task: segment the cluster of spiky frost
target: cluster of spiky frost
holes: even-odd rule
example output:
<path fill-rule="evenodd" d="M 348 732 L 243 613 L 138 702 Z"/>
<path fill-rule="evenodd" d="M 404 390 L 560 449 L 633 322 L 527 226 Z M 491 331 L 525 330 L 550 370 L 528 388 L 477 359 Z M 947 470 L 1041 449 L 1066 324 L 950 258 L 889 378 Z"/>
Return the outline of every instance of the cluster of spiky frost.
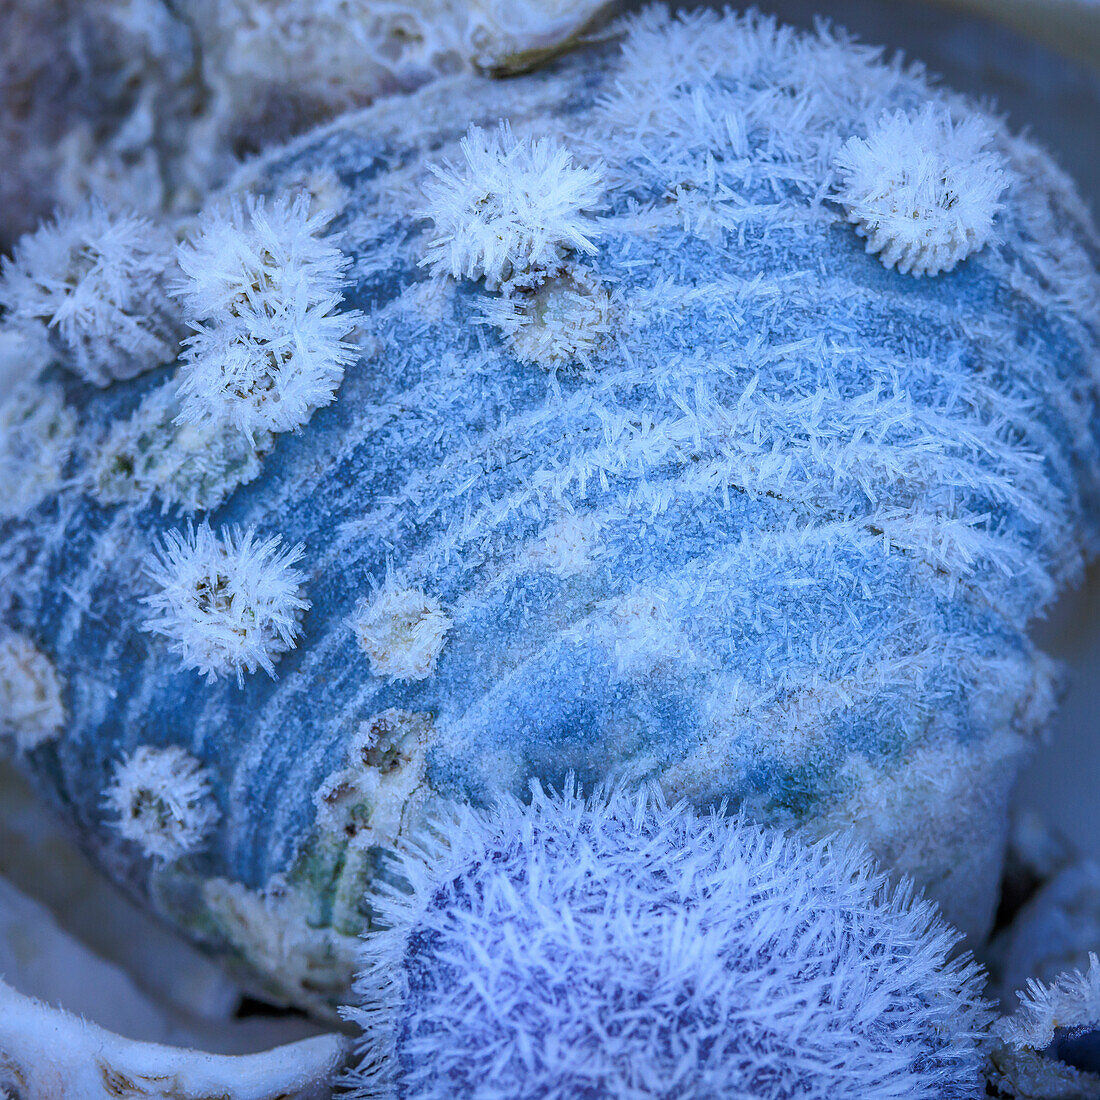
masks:
<path fill-rule="evenodd" d="M 196 331 L 186 340 L 180 378 L 181 418 L 188 423 L 225 420 L 253 439 L 255 433 L 291 431 L 305 424 L 316 409 L 330 403 L 355 352 L 345 339 L 355 323 L 355 313 L 336 311 L 348 261 L 337 247 L 320 235 L 327 221 L 324 213 L 311 213 L 309 197 L 302 193 L 268 203 L 251 195 L 205 217 L 196 236 L 179 248 L 179 264 L 185 277 L 175 289 Z"/>
<path fill-rule="evenodd" d="M 417 588 L 401 586 L 390 579 L 374 596 L 360 600 L 355 621 L 355 630 L 360 644 L 370 659 L 374 674 L 397 680 L 422 680 L 431 675 L 452 623 L 437 598 Z"/>
<path fill-rule="evenodd" d="M 1018 992 L 1020 1004 L 1014 1016 L 1000 1022 L 997 1029 L 1004 1040 L 1017 1047 L 1041 1051 L 1050 1046 L 1058 1030 L 1100 1029 L 1100 960 L 1096 953 L 1090 953 L 1088 970 L 1061 974 L 1050 986 L 1033 979 L 1029 980 L 1027 990 Z"/>
<path fill-rule="evenodd" d="M 0 731 L 9 731 L 14 735 L 16 746 L 20 751 L 29 751 L 60 734 L 64 726 L 65 712 L 61 697 L 61 683 L 52 663 L 27 637 L 13 631 L 5 631 L 0 636 Z"/>
<path fill-rule="evenodd" d="M 971 962 L 949 957 L 958 936 L 906 887 L 893 893 L 860 850 L 841 844 L 808 848 L 735 818 L 699 816 L 642 794 L 548 797 L 536 787 L 529 807 L 507 797 L 490 813 L 458 808 L 422 851 L 406 854 L 399 867 L 412 892 L 382 887 L 371 900 L 386 928 L 363 939 L 356 1006 L 346 1014 L 363 1026 L 362 1058 L 352 1095 L 364 1098 L 569 1098 L 586 1095 L 716 1100 L 720 1097 L 957 1098 L 979 1095 L 982 1058 L 976 1042 L 988 1019 L 979 998 L 980 972 Z"/>
<path fill-rule="evenodd" d="M 435 233 L 421 262 L 437 275 L 446 273 L 456 278 L 483 279 L 488 289 L 495 289 L 507 280 L 537 270 L 554 270 L 570 250 L 593 254 L 597 223 L 586 213 L 599 204 L 603 194 L 602 167 L 575 165 L 572 152 L 552 138 L 516 138 L 508 122 L 502 121 L 499 130 L 491 135 L 472 125 L 461 143 L 464 164 L 431 165 L 434 178 L 425 184 L 426 209 L 422 212 L 434 223 Z"/>
<path fill-rule="evenodd" d="M 0 303 L 14 322 L 43 325 L 68 356 L 66 360 L 84 379 L 103 387 L 115 380 L 128 378 L 175 357 L 178 322 L 166 290 L 166 281 L 173 262 L 171 237 L 149 220 L 131 213 L 112 213 L 94 202 L 70 215 L 62 215 L 22 238 L 0 269 Z"/>
<path fill-rule="evenodd" d="M 960 261 L 983 248 L 993 236 L 995 219 L 1007 181 L 1004 159 L 990 147 L 995 133 L 985 119 L 972 113 L 957 118 L 948 106 L 930 102 L 914 113 L 896 112 L 881 118 L 866 137 L 852 137 L 838 156 L 838 196 L 857 232 L 866 238 L 868 253 L 877 253 L 884 265 L 917 276 L 950 272 Z"/>
<path fill-rule="evenodd" d="M 205 521 L 197 527 L 169 531 L 146 563 L 146 573 L 160 590 L 143 599 L 152 612 L 143 629 L 170 639 L 170 649 L 181 656 L 184 666 L 205 674 L 209 683 L 221 675 L 235 674 L 239 685 L 260 666 L 274 678 L 274 659 L 294 647 L 300 628 L 299 618 L 310 604 L 299 592 L 305 576 L 293 567 L 302 557 L 304 547 L 280 548 L 281 536 L 258 540 L 253 527 L 244 532 L 233 526 L 216 535 Z"/>
<path fill-rule="evenodd" d="M 197 850 L 218 820 L 219 812 L 212 796 L 209 776 L 199 761 L 177 746 L 158 748 L 145 745 L 116 764 L 111 781 L 104 793 L 104 805 L 113 814 L 112 823 L 122 837 L 138 844 L 147 856 L 166 862 L 178 859 Z"/>
<path fill-rule="evenodd" d="M 198 423 L 179 423 L 181 407 L 174 380 L 150 392 L 128 419 L 115 422 L 92 460 L 89 478 L 91 489 L 98 499 L 109 504 L 146 500 L 155 495 L 160 499 L 163 512 L 174 507 L 188 513 L 216 508 L 238 487 L 250 482 L 261 472 L 263 455 L 273 447 L 272 433 L 258 430 L 251 440 L 225 421 L 209 420 Z"/>

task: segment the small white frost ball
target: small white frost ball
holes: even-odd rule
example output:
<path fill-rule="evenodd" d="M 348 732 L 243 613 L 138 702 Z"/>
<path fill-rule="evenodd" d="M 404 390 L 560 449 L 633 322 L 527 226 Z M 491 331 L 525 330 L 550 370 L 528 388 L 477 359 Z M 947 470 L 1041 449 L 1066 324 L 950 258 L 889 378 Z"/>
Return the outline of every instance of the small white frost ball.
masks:
<path fill-rule="evenodd" d="M 959 935 L 942 923 L 931 903 L 913 898 L 910 887 L 892 890 L 862 851 L 843 841 L 809 847 L 736 818 L 697 815 L 683 804 L 669 809 L 657 795 L 545 796 L 536 785 L 530 806 L 506 797 L 489 814 L 460 807 L 393 870 L 408 887 L 378 886 L 369 901 L 383 928 L 364 937 L 351 1019 L 362 1025 L 361 1060 L 351 1085 L 357 1100 L 414 1096 L 421 1100 L 574 1100 L 578 1097 L 695 1100 L 802 1097 L 806 1100 L 943 1100 L 984 1095 L 983 1056 L 977 1044 L 989 1016 L 979 997 L 981 971 L 967 958 L 951 957 Z"/>
<path fill-rule="evenodd" d="M 461 143 L 464 164 L 431 167 L 434 178 L 424 185 L 427 206 L 421 213 L 433 221 L 436 232 L 421 262 L 434 274 L 485 281 L 487 288 L 496 289 L 504 280 L 533 270 L 555 268 L 568 251 L 596 252 L 592 240 L 598 225 L 585 213 L 599 204 L 603 195 L 602 168 L 575 165 L 570 151 L 551 138 L 517 139 L 504 121 L 492 136 L 472 125 Z"/>
<path fill-rule="evenodd" d="M 949 272 L 963 259 L 983 248 L 993 235 L 994 223 L 1008 181 L 1003 158 L 991 148 L 995 133 L 989 121 L 973 113 L 958 119 L 942 104 L 930 103 L 914 113 L 885 115 L 865 138 L 853 137 L 843 147 L 838 158 L 838 198 L 859 234 L 867 239 L 866 251 L 877 254 L 886 267 L 917 276 Z"/>
<path fill-rule="evenodd" d="M 170 531 L 146 563 L 146 572 L 160 590 L 144 600 L 153 613 L 143 628 L 171 640 L 170 648 L 181 656 L 185 667 L 195 669 L 212 681 L 222 674 L 235 674 L 240 685 L 245 675 L 260 666 L 274 678 L 274 659 L 294 647 L 300 630 L 299 617 L 310 603 L 299 594 L 304 576 L 293 567 L 302 558 L 303 546 L 280 550 L 281 538 L 277 535 L 258 542 L 253 527 L 243 533 L 234 526 L 217 536 L 205 522 L 198 527 Z"/>
<path fill-rule="evenodd" d="M 58 736 L 64 728 L 65 712 L 61 697 L 61 683 L 53 664 L 26 637 L 13 631 L 0 633 L 0 731 L 9 731 L 14 735 L 16 746 L 22 752 L 29 751 Z"/>
<path fill-rule="evenodd" d="M 86 380 L 100 386 L 131 377 L 175 358 L 180 327 L 166 290 L 166 277 L 174 261 L 171 235 L 150 221 L 133 213 L 112 213 L 94 202 L 69 215 L 61 216 L 22 238 L 0 268 L 0 304 L 13 322 L 44 326 L 67 353 L 67 365 Z"/>
<path fill-rule="evenodd" d="M 105 807 L 115 815 L 114 826 L 123 837 L 138 844 L 146 855 L 166 862 L 178 859 L 197 850 L 218 820 L 219 813 L 212 796 L 208 774 L 199 762 L 179 747 L 157 748 L 142 746 L 117 764 L 111 781 L 104 794 Z"/>
<path fill-rule="evenodd" d="M 360 601 L 354 626 L 360 644 L 370 659 L 373 673 L 393 679 L 413 681 L 422 680 L 431 675 L 452 623 L 438 599 L 418 589 L 387 584 L 373 598 Z"/>

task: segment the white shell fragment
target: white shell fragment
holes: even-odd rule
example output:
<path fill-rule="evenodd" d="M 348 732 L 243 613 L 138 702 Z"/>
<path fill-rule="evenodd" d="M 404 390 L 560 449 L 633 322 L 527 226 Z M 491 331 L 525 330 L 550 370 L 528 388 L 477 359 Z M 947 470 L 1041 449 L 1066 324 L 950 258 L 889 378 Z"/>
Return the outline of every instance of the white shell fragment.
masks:
<path fill-rule="evenodd" d="M 129 1040 L 22 994 L 0 980 L 0 1096 L 14 1095 L 21 1100 L 221 1100 L 321 1100 L 331 1095 L 331 1085 L 345 1058 L 345 1042 L 336 1034 L 315 1037 L 252 1055 L 218 1055 Z"/>

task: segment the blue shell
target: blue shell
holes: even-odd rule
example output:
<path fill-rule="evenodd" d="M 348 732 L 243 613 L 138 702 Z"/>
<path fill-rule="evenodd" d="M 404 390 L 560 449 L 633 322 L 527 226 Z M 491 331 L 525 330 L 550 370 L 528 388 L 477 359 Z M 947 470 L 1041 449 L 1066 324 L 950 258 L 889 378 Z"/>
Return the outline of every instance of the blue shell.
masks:
<path fill-rule="evenodd" d="M 207 684 L 144 630 L 142 562 L 161 531 L 181 523 L 152 500 L 105 504 L 80 478 L 107 431 L 175 368 L 99 391 L 58 374 L 81 421 L 67 482 L 32 512 L 3 525 L 0 612 L 52 660 L 65 685 L 66 733 L 28 754 L 27 763 L 109 870 L 196 938 L 243 961 L 272 994 L 317 1007 L 341 998 L 351 937 L 369 918 L 357 901 L 393 835 L 356 847 L 320 828 L 314 795 L 342 771 L 354 731 L 391 708 L 430 718 L 433 734 L 401 832 L 440 794 L 485 799 L 502 786 L 521 794 L 532 775 L 556 786 L 572 771 L 585 785 L 613 773 L 652 778 L 701 805 L 728 798 L 760 819 L 803 830 L 849 816 L 874 843 L 903 829 L 905 810 L 884 827 L 859 800 L 890 782 L 926 803 L 968 765 L 976 776 L 910 824 L 931 856 L 882 840 L 878 854 L 917 877 L 975 932 L 991 917 L 1005 799 L 1021 750 L 1045 722 L 1052 672 L 1025 629 L 1094 545 L 1097 464 L 1095 276 L 1085 215 L 1044 153 L 998 130 L 1010 180 L 994 243 L 947 274 L 920 280 L 883 268 L 830 199 L 829 153 L 888 109 L 909 110 L 943 91 L 847 42 L 777 31 L 764 19 L 712 16 L 636 24 L 626 38 L 505 83 L 462 75 L 340 120 L 245 169 L 237 187 L 274 194 L 322 176 L 343 205 L 329 230 L 353 261 L 344 306 L 361 310 L 360 349 L 337 394 L 299 433 L 278 436 L 258 475 L 207 517 L 305 544 L 307 611 L 298 645 L 267 675 Z M 595 255 L 572 258 L 607 289 L 617 321 L 589 363 L 547 368 L 521 360 L 500 330 L 479 320 L 494 293 L 478 282 L 435 279 L 419 264 L 434 228 L 420 212 L 429 165 L 454 159 L 469 124 L 492 128 L 506 117 L 517 135 L 552 133 L 581 160 L 602 158 L 608 183 Z M 101 799 L 115 760 L 142 744 L 184 746 L 210 768 L 222 819 L 205 850 L 167 867 L 152 864 L 113 832 Z M 375 675 L 354 631 L 357 603 L 394 571 L 441 602 L 453 623 L 431 676 L 414 682 Z M 572 514 L 589 535 L 578 565 L 548 567 L 540 540 Z M 992 851 L 969 895 L 952 876 L 971 844 Z M 279 967 L 277 941 L 310 956 L 300 974 Z"/>

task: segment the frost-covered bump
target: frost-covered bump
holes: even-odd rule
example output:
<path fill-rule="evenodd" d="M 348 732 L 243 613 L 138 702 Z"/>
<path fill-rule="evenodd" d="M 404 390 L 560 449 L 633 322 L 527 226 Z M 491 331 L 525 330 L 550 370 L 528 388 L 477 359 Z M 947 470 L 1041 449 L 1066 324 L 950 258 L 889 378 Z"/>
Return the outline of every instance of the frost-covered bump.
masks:
<path fill-rule="evenodd" d="M 138 844 L 147 856 L 168 862 L 198 850 L 218 819 L 219 813 L 213 798 L 208 774 L 199 761 L 179 747 L 158 748 L 143 746 L 116 764 L 111 781 L 104 793 L 104 801 L 115 827 L 124 838 Z"/>
<path fill-rule="evenodd" d="M 302 557 L 304 547 L 282 548 L 280 535 L 258 540 L 253 527 L 244 532 L 233 526 L 216 535 L 205 521 L 198 527 L 169 531 L 146 563 L 146 573 L 160 590 L 144 599 L 152 612 L 143 629 L 170 639 L 170 648 L 181 656 L 184 666 L 205 674 L 209 682 L 221 675 L 235 674 L 240 685 L 245 675 L 261 667 L 274 678 L 274 659 L 294 647 L 300 628 L 299 617 L 310 605 L 299 592 L 305 576 L 293 567 Z"/>
<path fill-rule="evenodd" d="M 387 582 L 373 597 L 360 600 L 354 626 L 360 644 L 368 656 L 374 673 L 392 679 L 414 681 L 426 679 L 432 673 L 452 623 L 438 599 L 417 588 Z"/>
<path fill-rule="evenodd" d="M 490 135 L 473 125 L 461 142 L 463 164 L 431 165 L 433 176 L 423 187 L 427 203 L 423 214 L 434 222 L 435 233 L 420 264 L 430 267 L 433 274 L 484 280 L 488 289 L 495 289 L 505 280 L 534 270 L 555 268 L 570 250 L 593 254 L 597 223 L 586 213 L 600 204 L 603 194 L 602 167 L 575 165 L 571 151 L 552 138 L 517 138 L 503 120 L 498 131 Z"/>
<path fill-rule="evenodd" d="M 885 266 L 918 276 L 950 271 L 962 260 L 983 248 L 993 235 L 994 223 L 1008 181 L 1003 157 L 992 148 L 995 133 L 989 121 L 976 113 L 957 117 L 946 105 L 930 102 L 916 112 L 885 114 L 866 137 L 851 137 L 838 156 L 838 196 L 857 232 L 867 239 L 866 251 L 878 254 Z"/>
<path fill-rule="evenodd" d="M 58 736 L 64 728 L 65 712 L 61 697 L 61 683 L 53 664 L 28 638 L 14 631 L 0 632 L 0 732 L 9 731 L 14 735 L 16 747 L 23 752 L 29 751 Z"/>
<path fill-rule="evenodd" d="M 331 402 L 355 350 L 345 339 L 358 317 L 352 312 L 337 312 L 348 261 L 341 251 L 321 234 L 328 216 L 311 212 L 309 195 L 301 193 L 267 202 L 252 196 L 206 215 L 193 239 L 179 248 L 179 265 L 185 277 L 174 288 L 196 332 L 186 341 L 181 374 L 182 419 L 190 423 L 224 419 L 250 436 L 257 431 L 289 432 L 305 424 L 315 410 Z"/>
<path fill-rule="evenodd" d="M 44 325 L 66 354 L 67 366 L 99 387 L 126 378 L 175 358 L 180 331 L 175 309 L 166 291 L 166 279 L 173 261 L 173 242 L 168 233 L 145 218 L 131 213 L 113 213 L 93 202 L 69 215 L 62 215 L 22 238 L 0 268 L 0 303 L 14 322 Z"/>
<path fill-rule="evenodd" d="M 150 391 L 129 418 L 114 421 L 88 466 L 88 488 L 102 503 L 113 504 L 142 501 L 157 495 L 163 511 L 176 508 L 186 513 L 217 508 L 237 487 L 249 483 L 261 473 L 263 456 L 272 449 L 274 437 L 267 431 L 256 432 L 251 440 L 226 421 L 205 421 L 201 423 L 179 423 L 181 407 L 174 379 Z"/>
<path fill-rule="evenodd" d="M 537 271 L 530 276 L 508 282 L 505 295 L 485 302 L 485 320 L 499 328 L 521 361 L 551 367 L 579 362 L 586 366 L 612 329 L 615 311 L 611 296 L 593 273 L 576 264 L 565 264 L 549 272 Z"/>
<path fill-rule="evenodd" d="M 25 515 L 59 487 L 72 450 L 77 427 L 77 414 L 66 404 L 62 387 L 56 382 L 42 383 L 26 380 L 0 395 L 0 487 L 0 519 Z"/>
<path fill-rule="evenodd" d="M 390 848 L 395 843 L 415 795 L 424 778 L 426 753 L 433 739 L 433 722 L 430 714 L 389 708 L 362 723 L 349 742 L 346 767 L 329 776 L 314 796 L 317 826 L 322 832 L 339 837 L 351 847 L 364 850 L 380 846 Z"/>
<path fill-rule="evenodd" d="M 977 1042 L 988 1021 L 977 966 L 951 955 L 958 936 L 906 888 L 893 892 L 862 851 L 842 842 L 809 848 L 733 817 L 706 816 L 620 791 L 591 798 L 545 796 L 537 787 L 529 807 L 505 796 L 491 813 L 459 807 L 396 868 L 412 889 L 378 886 L 369 900 L 384 929 L 363 939 L 355 1005 L 346 1014 L 363 1027 L 362 1058 L 351 1092 L 357 1098 L 578 1097 L 828 1097 L 832 1100 L 972 1097 L 981 1094 L 983 1057 Z"/>

